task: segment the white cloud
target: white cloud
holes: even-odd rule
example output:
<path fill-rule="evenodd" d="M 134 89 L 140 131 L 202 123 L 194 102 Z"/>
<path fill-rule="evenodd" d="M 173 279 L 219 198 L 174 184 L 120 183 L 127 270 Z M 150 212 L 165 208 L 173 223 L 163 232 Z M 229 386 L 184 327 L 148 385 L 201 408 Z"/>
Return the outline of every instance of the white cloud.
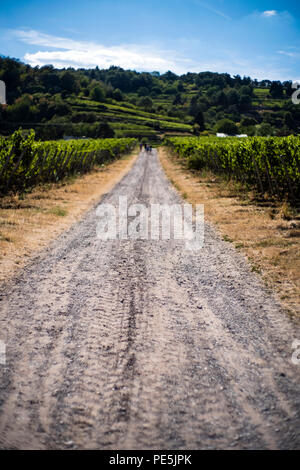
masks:
<path fill-rule="evenodd" d="M 265 21 L 268 20 L 275 20 L 271 22 L 273 23 L 277 22 L 277 24 L 280 22 L 290 23 L 294 21 L 294 17 L 286 10 L 278 11 L 280 10 L 267 10 L 262 12 L 258 10 L 255 10 L 252 14 L 245 17 L 244 17 L 246 20 L 252 17 L 257 19 L 259 18 Z"/>
<path fill-rule="evenodd" d="M 225 72 L 234 75 L 245 75 L 260 79 L 267 78 L 274 80 L 281 79 L 289 79 L 291 74 L 289 70 L 282 67 L 265 57 L 246 58 L 232 52 L 232 50 L 214 51 L 212 55 L 203 53 L 196 54 L 203 59 L 194 59 L 190 56 L 190 49 L 196 50 L 206 49 L 211 50 L 201 41 L 181 40 L 176 43 L 176 51 L 163 49 L 156 46 L 128 44 L 113 46 L 106 46 L 93 42 L 81 41 L 45 34 L 34 30 L 24 31 L 13 31 L 13 35 L 26 44 L 41 48 L 36 52 L 27 52 L 24 56 L 24 61 L 32 66 L 52 64 L 56 68 L 72 67 L 77 68 L 93 68 L 97 65 L 101 68 L 107 68 L 112 65 L 116 65 L 126 69 L 141 71 L 150 71 L 157 70 L 163 73 L 169 69 L 178 74 L 190 72 L 198 73 L 202 71 Z"/>
<path fill-rule="evenodd" d="M 300 53 L 296 52 L 291 52 L 280 50 L 278 51 L 277 52 L 277 53 L 283 55 L 293 58 L 298 58 L 300 57 Z"/>
<path fill-rule="evenodd" d="M 180 74 L 183 69 L 180 63 L 180 59 L 175 61 L 172 57 L 175 53 L 172 51 L 156 50 L 148 46 L 129 44 L 114 46 L 106 46 L 92 42 L 81 41 L 44 34 L 33 30 L 28 31 L 15 31 L 14 34 L 23 42 L 33 45 L 56 50 L 45 50 L 32 53 L 26 53 L 24 57 L 25 61 L 33 66 L 51 64 L 58 68 L 68 67 L 81 68 L 92 68 L 98 65 L 101 68 L 105 68 L 115 65 L 125 68 L 148 71 L 158 70 L 161 71 L 166 71 L 171 69 Z M 185 59 L 181 59 L 183 63 Z"/>
<path fill-rule="evenodd" d="M 268 11 L 264 11 L 261 16 L 266 17 L 273 17 L 277 15 L 277 11 L 275 10 L 266 10 Z"/>

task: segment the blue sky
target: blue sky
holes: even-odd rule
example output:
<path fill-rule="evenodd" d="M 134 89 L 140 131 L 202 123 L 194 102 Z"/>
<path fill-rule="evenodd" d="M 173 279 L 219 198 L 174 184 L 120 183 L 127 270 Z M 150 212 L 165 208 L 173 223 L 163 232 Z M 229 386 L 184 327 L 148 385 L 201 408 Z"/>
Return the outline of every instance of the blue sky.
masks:
<path fill-rule="evenodd" d="M 55 67 L 95 67 L 106 68 L 113 64 L 140 71 L 163 71 L 171 70 L 179 74 L 189 71 L 198 72 L 206 70 L 251 76 L 260 79 L 300 80 L 300 1 L 258 0 L 239 1 L 235 0 L 90 0 L 26 0 L 0 0 L 0 14 L 1 54 L 18 58 L 34 66 L 52 63 Z"/>

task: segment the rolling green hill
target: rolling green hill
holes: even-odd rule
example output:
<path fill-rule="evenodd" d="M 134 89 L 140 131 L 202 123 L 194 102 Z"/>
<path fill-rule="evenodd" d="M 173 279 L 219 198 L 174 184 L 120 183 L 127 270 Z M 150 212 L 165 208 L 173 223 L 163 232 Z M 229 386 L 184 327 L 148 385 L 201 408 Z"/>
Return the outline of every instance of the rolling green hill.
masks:
<path fill-rule="evenodd" d="M 209 72 L 191 73 L 179 76 L 169 71 L 161 76 L 158 72 L 148 73 L 140 73 L 115 67 L 106 70 L 94 69 L 56 69 L 52 66 L 32 67 L 14 59 L 0 57 L 0 79 L 5 82 L 7 90 L 7 106 L 0 106 L 0 134 L 9 135 L 18 128 L 35 129 L 37 137 L 45 140 L 62 138 L 66 136 L 99 138 L 108 137 L 129 137 L 146 138 L 152 141 L 157 140 L 166 135 L 206 135 L 224 132 L 229 134 L 244 133 L 251 135 L 272 135 L 283 136 L 300 133 L 300 107 L 292 103 L 291 96 L 293 92 L 292 83 L 264 80 L 259 82 L 250 78 Z"/>

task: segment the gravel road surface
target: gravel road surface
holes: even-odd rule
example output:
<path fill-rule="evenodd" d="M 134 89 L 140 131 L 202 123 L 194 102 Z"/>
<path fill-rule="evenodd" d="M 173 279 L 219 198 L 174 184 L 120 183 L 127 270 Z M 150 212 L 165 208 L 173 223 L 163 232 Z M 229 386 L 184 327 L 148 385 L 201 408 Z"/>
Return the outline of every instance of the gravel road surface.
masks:
<path fill-rule="evenodd" d="M 283 313 L 273 296 L 266 291 L 257 276 L 251 272 L 244 259 L 229 243 L 223 241 L 212 226 L 206 223 L 204 248 L 196 252 L 186 250 L 183 241 L 119 240 L 104 241 L 96 238 L 96 206 L 22 270 L 14 280 L 0 288 L 0 339 L 6 344 L 6 364 L 0 364 L 0 448 L 10 449 L 300 449 L 300 366 L 291 362 L 293 340 L 300 339 L 300 327 Z M 129 173 L 101 201 L 116 204 L 120 195 L 127 195 L 129 203 L 183 203 L 165 176 L 154 149 L 151 155 L 141 154 Z"/>

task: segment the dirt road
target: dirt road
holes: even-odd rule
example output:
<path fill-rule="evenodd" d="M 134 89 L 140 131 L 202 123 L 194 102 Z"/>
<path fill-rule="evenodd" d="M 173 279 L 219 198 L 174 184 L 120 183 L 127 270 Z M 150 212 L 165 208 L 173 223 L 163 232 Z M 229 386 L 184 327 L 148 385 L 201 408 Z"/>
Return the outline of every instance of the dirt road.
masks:
<path fill-rule="evenodd" d="M 78 448 L 121 449 L 296 448 L 300 448 L 300 366 L 291 362 L 293 339 L 300 339 L 300 329 L 286 317 L 272 296 L 265 291 L 256 275 L 251 273 L 244 260 L 230 245 L 219 238 L 211 226 L 206 225 L 204 247 L 197 253 L 184 249 L 182 241 L 123 240 L 103 241 L 96 237 L 96 216 L 94 208 L 81 221 L 61 236 L 29 265 L 10 285 L 3 286 L 0 295 L 0 339 L 6 343 L 6 365 L 0 365 L 0 442 L 1 448 L 37 449 Z M 151 156 L 141 155 L 131 170 L 111 192 L 104 196 L 104 201 L 115 204 L 120 195 L 127 195 L 129 202 L 177 204 L 181 200 L 164 175 L 154 150 Z"/>

